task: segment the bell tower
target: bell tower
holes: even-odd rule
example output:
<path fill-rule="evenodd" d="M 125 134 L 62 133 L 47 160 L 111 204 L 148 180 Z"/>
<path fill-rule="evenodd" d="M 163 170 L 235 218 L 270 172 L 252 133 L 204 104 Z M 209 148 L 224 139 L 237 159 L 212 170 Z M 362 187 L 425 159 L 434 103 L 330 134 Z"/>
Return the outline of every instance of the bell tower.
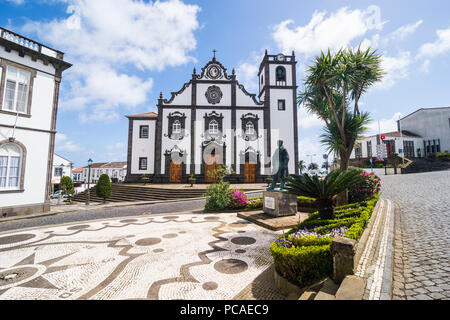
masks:
<path fill-rule="evenodd" d="M 276 149 L 278 140 L 283 140 L 285 148 L 289 151 L 289 174 L 298 174 L 298 135 L 297 102 L 296 63 L 294 51 L 291 55 L 278 54 L 274 55 L 268 54 L 266 49 L 263 60 L 260 65 L 258 76 L 259 78 L 259 99 L 264 102 L 264 126 L 268 133 L 265 154 L 271 157 Z M 270 174 L 270 166 L 266 164 L 266 174 Z"/>

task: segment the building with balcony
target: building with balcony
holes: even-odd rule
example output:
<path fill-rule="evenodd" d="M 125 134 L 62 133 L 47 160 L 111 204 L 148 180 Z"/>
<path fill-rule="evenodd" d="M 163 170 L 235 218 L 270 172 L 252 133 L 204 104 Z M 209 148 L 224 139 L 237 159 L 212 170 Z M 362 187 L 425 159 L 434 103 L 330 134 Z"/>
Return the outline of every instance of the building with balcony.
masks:
<path fill-rule="evenodd" d="M 4 28 L 0 28 L 0 215 L 5 216 L 19 215 L 46 211 L 50 210 L 50 195 L 52 188 L 53 163 L 59 92 L 63 71 L 71 67 L 70 63 L 64 61 L 64 54 Z"/>

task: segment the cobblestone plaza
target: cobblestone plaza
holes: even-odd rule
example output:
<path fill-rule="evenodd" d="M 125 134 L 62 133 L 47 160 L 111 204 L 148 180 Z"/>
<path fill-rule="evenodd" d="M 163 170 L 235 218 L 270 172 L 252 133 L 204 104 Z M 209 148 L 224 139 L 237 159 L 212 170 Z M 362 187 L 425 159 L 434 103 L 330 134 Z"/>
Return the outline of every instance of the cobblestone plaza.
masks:
<path fill-rule="evenodd" d="M 396 203 L 395 214 L 395 223 L 393 281 L 393 299 L 450 299 L 450 293 L 450 205 L 450 171 L 438 171 L 426 173 L 381 176 L 383 182 L 382 197 L 390 199 Z"/>

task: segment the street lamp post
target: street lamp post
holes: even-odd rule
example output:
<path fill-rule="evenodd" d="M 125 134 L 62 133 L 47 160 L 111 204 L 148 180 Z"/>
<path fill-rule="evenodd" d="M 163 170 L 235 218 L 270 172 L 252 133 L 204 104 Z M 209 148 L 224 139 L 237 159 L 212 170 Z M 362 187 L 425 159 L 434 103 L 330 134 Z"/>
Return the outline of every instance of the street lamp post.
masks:
<path fill-rule="evenodd" d="M 59 187 L 58 203 L 56 204 L 60 205 L 61 203 L 62 194 L 61 181 L 63 174 L 64 164 L 62 164 L 60 165 L 61 169 L 61 173 Z"/>
<path fill-rule="evenodd" d="M 92 158 L 91 160 L 90 158 L 88 161 L 88 183 L 87 194 L 86 205 L 89 205 L 90 199 L 90 172 L 91 166 L 93 162 Z"/>

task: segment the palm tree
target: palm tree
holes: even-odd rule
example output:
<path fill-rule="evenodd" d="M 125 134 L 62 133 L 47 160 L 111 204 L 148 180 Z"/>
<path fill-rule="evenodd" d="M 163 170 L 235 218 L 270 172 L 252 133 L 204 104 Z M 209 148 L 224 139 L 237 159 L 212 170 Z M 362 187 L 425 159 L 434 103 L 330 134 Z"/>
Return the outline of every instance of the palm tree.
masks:
<path fill-rule="evenodd" d="M 351 186 L 360 182 L 363 178 L 361 175 L 359 170 L 349 170 L 344 172 L 339 169 L 337 169 L 329 173 L 323 180 L 317 176 L 309 176 L 308 174 L 298 175 L 291 175 L 286 178 L 286 183 L 285 188 L 288 193 L 306 197 L 315 198 L 319 213 L 320 219 L 334 219 L 334 197 Z"/>
<path fill-rule="evenodd" d="M 301 160 L 298 162 L 298 166 L 300 170 L 300 174 L 301 174 L 304 172 L 302 171 L 306 169 L 306 165 L 304 161 L 305 160 Z"/>
<path fill-rule="evenodd" d="M 339 137 L 339 141 L 332 143 L 340 148 L 332 148 L 338 151 L 340 159 L 340 167 L 344 172 L 348 167 L 348 161 L 352 152 L 355 142 L 352 130 L 347 130 L 348 121 L 349 117 L 357 123 L 357 116 L 362 116 L 359 107 L 359 101 L 362 95 L 368 88 L 381 79 L 384 73 L 381 68 L 381 56 L 369 48 L 364 51 L 360 47 L 356 50 L 350 49 L 341 49 L 335 54 L 321 52 L 320 56 L 316 57 L 315 63 L 308 68 L 305 84 L 305 90 L 298 97 L 298 103 L 303 105 L 309 112 L 315 114 L 324 121 L 328 130 L 333 131 L 333 137 Z M 354 103 L 352 111 L 350 104 L 352 100 Z M 363 118 L 368 117 L 366 113 Z"/>
<path fill-rule="evenodd" d="M 365 112 L 353 115 L 352 113 L 348 112 L 345 118 L 345 140 L 343 140 L 338 128 L 336 121 L 332 118 L 327 126 L 324 127 L 323 134 L 320 136 L 322 144 L 326 145 L 328 152 L 333 152 L 339 155 L 341 164 L 341 170 L 346 170 L 348 167 L 349 156 L 348 152 L 351 153 L 357 140 L 361 138 L 363 134 L 368 128 L 370 120 L 369 114 Z"/>
<path fill-rule="evenodd" d="M 317 163 L 313 163 L 315 162 L 311 163 L 308 165 L 308 170 L 317 170 L 319 168 Z"/>

